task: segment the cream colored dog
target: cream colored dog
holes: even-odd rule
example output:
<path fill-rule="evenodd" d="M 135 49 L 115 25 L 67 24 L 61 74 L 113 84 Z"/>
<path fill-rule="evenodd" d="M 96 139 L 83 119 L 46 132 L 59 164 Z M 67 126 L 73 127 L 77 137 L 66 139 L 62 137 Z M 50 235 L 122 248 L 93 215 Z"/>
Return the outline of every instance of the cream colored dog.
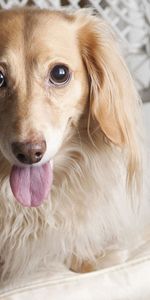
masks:
<path fill-rule="evenodd" d="M 146 228 L 148 228 L 150 216 L 150 207 L 145 191 L 143 196 L 143 181 L 142 172 L 143 168 L 140 111 L 140 101 L 127 68 L 120 54 L 116 39 L 107 24 L 102 20 L 89 14 L 83 10 L 70 14 L 62 12 L 31 9 L 26 10 L 0 11 L 0 256 L 1 260 L 0 275 L 1 281 L 16 278 L 36 271 L 42 266 L 48 267 L 51 262 L 58 262 L 65 263 L 67 267 L 79 272 L 94 270 L 102 266 L 110 265 L 116 261 L 124 259 L 121 251 L 127 251 L 126 260 L 142 240 Z"/>

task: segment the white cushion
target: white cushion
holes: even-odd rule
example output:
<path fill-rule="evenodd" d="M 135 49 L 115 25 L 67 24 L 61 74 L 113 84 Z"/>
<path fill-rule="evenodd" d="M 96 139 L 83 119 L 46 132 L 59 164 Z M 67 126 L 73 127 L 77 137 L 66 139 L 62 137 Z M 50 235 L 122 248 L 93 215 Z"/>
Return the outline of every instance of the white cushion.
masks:
<path fill-rule="evenodd" d="M 150 300 L 150 255 L 139 258 L 128 263 L 126 263 L 99 271 L 85 274 L 75 274 L 71 272 L 61 271 L 55 274 L 45 274 L 41 275 L 41 279 L 34 279 L 27 281 L 19 287 L 12 288 L 8 287 L 1 290 L 0 294 L 0 298 L 4 300 L 60 300 L 124 300 Z"/>

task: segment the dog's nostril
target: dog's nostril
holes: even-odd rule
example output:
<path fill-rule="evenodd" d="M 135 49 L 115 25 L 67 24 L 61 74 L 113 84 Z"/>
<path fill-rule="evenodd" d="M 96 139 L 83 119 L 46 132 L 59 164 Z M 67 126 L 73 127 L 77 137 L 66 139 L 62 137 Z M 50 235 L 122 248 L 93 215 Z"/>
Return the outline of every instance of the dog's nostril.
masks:
<path fill-rule="evenodd" d="M 40 152 L 36 152 L 35 155 L 37 158 L 42 156 L 42 153 Z"/>
<path fill-rule="evenodd" d="M 25 163 L 27 162 L 27 159 L 25 155 L 20 153 L 16 156 L 19 161 Z"/>

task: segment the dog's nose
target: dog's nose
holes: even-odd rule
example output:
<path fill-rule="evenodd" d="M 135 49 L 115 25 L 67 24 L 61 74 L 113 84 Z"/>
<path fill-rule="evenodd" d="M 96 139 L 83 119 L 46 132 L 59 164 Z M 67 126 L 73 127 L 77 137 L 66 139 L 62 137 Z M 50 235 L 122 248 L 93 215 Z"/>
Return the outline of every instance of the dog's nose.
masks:
<path fill-rule="evenodd" d="M 46 143 L 44 140 L 33 143 L 29 142 L 22 142 L 24 143 L 16 142 L 12 143 L 12 150 L 15 156 L 21 163 L 28 164 L 33 164 L 39 162 L 42 158 L 46 150 Z"/>

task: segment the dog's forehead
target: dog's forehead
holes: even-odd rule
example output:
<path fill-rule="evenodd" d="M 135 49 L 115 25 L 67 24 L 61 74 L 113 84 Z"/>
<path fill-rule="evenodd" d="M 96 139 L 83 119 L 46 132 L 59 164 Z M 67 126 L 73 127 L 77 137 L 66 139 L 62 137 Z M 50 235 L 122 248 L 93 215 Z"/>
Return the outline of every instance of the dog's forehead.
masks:
<path fill-rule="evenodd" d="M 2 55 L 9 52 L 9 50 L 14 51 L 14 54 L 18 55 L 18 52 L 27 52 L 29 56 L 33 57 L 40 55 L 44 57 L 48 55 L 61 57 L 62 56 L 67 58 L 70 57 L 71 61 L 74 57 L 78 58 L 78 48 L 77 43 L 76 30 L 72 19 L 60 13 L 55 12 L 29 11 L 25 11 L 21 10 L 19 11 L 13 11 L 0 13 L 0 55 Z"/>

